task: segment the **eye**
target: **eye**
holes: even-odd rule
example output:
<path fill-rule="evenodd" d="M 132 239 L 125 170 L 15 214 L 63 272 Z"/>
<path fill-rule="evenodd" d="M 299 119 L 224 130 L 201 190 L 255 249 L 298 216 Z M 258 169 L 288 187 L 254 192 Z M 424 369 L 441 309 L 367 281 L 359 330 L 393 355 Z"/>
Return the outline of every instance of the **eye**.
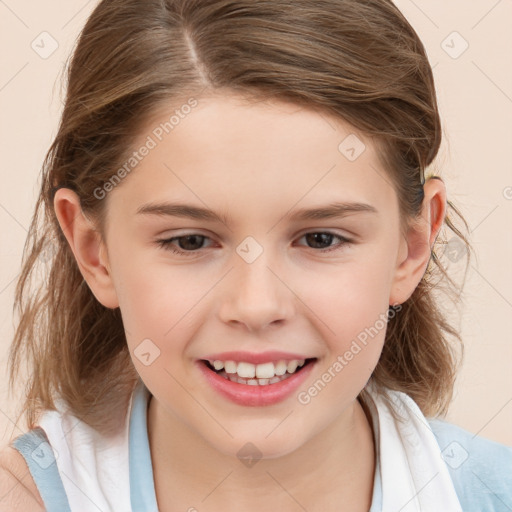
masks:
<path fill-rule="evenodd" d="M 198 234 L 189 234 L 167 239 L 157 240 L 157 244 L 161 247 L 174 253 L 180 255 L 191 256 L 197 253 L 204 240 L 208 239 L 208 237 Z M 172 244 L 175 240 L 180 241 L 179 245 L 185 246 L 181 249 Z"/>
<path fill-rule="evenodd" d="M 197 253 L 203 248 L 203 242 L 210 239 L 203 235 L 191 233 L 184 235 L 155 241 L 158 246 L 173 253 L 186 256 L 192 256 Z M 329 232 L 310 232 L 303 235 L 300 239 L 305 238 L 308 244 L 312 244 L 312 249 L 317 249 L 318 252 L 324 253 L 336 250 L 340 250 L 343 246 L 351 244 L 352 240 L 342 236 Z M 339 244 L 331 245 L 334 239 L 339 239 Z M 174 244 L 178 240 L 178 247 Z M 328 247 L 318 247 L 318 245 L 323 246 Z"/>
<path fill-rule="evenodd" d="M 317 248 L 319 252 L 324 253 L 336 250 L 340 250 L 343 246 L 351 244 L 352 240 L 342 236 L 329 232 L 311 232 L 303 235 L 300 239 L 305 238 L 308 243 L 314 246 L 323 245 L 330 245 L 334 239 L 338 239 L 340 241 L 338 244 L 325 248 L 311 247 L 313 248 Z"/>

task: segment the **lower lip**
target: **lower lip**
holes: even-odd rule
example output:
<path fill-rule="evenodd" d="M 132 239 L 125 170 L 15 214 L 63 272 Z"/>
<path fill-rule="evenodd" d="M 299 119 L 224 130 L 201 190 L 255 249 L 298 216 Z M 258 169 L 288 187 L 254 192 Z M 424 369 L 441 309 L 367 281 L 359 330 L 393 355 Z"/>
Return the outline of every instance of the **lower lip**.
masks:
<path fill-rule="evenodd" d="M 246 406 L 264 406 L 278 403 L 289 397 L 304 381 L 308 377 L 316 363 L 316 360 L 303 367 L 304 368 L 286 379 L 278 383 L 261 386 L 257 385 L 248 385 L 236 383 L 224 378 L 208 368 L 204 362 L 198 361 L 197 363 L 208 383 L 220 394 L 235 403 Z"/>

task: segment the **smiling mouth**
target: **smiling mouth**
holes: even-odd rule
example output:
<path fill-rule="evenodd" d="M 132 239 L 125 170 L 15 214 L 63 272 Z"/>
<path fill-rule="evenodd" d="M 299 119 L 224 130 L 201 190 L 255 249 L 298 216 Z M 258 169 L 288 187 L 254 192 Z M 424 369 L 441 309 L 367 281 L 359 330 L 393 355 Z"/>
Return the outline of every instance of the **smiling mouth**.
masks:
<path fill-rule="evenodd" d="M 258 365 L 254 365 L 249 363 L 236 363 L 232 361 L 225 361 L 227 362 L 202 360 L 201 361 L 208 369 L 223 378 L 232 382 L 252 386 L 269 386 L 283 381 L 303 371 L 309 365 L 315 362 L 318 358 L 310 358 L 303 360 L 298 360 L 286 361 L 282 360 L 275 363 L 270 362 Z"/>

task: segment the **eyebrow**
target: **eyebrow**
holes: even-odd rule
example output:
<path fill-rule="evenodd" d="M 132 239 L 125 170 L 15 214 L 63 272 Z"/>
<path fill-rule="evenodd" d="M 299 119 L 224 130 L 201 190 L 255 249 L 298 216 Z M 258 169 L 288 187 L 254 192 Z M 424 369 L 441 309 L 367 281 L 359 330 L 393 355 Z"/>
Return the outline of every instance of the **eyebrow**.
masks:
<path fill-rule="evenodd" d="M 227 227 L 230 223 L 228 216 L 222 213 L 218 213 L 206 208 L 180 203 L 175 203 L 163 202 L 161 203 L 148 203 L 143 205 L 138 208 L 136 214 L 163 216 L 169 216 L 224 223 Z M 299 209 L 289 216 L 289 219 L 295 221 L 318 220 L 340 218 L 358 213 L 369 213 L 378 214 L 378 210 L 370 204 L 355 202 L 335 202 L 325 206 Z"/>

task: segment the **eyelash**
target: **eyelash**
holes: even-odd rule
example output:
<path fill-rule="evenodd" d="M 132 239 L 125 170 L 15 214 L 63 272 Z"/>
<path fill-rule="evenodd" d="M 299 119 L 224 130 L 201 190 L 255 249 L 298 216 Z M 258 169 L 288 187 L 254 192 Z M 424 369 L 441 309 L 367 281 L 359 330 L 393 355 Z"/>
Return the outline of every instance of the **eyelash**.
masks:
<path fill-rule="evenodd" d="M 192 256 L 200 251 L 200 249 L 187 251 L 179 249 L 172 245 L 173 241 L 188 237 L 197 236 L 207 239 L 209 238 L 205 236 L 197 233 L 192 233 L 183 235 L 166 239 L 161 239 L 156 241 L 159 247 L 179 255 Z M 331 247 L 324 249 L 316 249 L 312 248 L 315 252 L 326 253 L 337 250 L 339 250 L 343 247 L 351 244 L 352 240 L 328 231 L 314 231 L 303 234 L 300 238 L 302 238 L 308 235 L 319 234 L 324 234 L 332 236 L 340 241 L 340 243 Z"/>

